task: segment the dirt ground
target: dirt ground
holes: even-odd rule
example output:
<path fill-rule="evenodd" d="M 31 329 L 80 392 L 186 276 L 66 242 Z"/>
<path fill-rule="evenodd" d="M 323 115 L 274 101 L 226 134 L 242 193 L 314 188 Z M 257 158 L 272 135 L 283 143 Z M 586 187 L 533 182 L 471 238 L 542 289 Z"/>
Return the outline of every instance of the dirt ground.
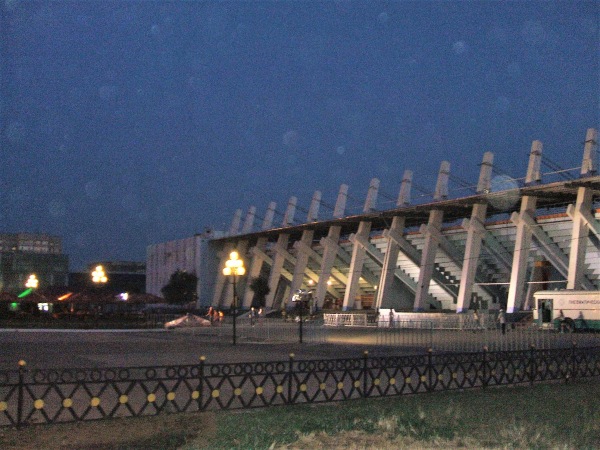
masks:
<path fill-rule="evenodd" d="M 197 440 L 199 432 L 204 436 L 212 436 L 215 432 L 214 413 L 205 412 L 154 416 L 138 418 L 131 418 L 48 425 L 36 425 L 20 430 L 12 428 L 0 428 L 0 447 L 4 450 L 82 450 L 135 449 L 175 449 L 191 440 Z"/>

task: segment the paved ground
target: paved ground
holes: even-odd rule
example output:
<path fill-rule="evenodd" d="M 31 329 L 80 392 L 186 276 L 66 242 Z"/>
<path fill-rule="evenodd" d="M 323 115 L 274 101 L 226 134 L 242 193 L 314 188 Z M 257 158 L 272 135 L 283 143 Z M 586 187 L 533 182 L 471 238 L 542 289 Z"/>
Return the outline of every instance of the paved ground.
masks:
<path fill-rule="evenodd" d="M 506 337 L 499 332 L 492 330 L 482 333 L 437 330 L 433 333 L 426 331 L 410 330 L 400 333 L 385 333 L 379 337 L 379 342 L 387 345 L 377 345 L 378 340 L 376 331 L 357 328 L 327 328 L 327 343 L 298 343 L 297 327 L 293 324 L 287 324 L 282 328 L 278 328 L 278 333 L 291 343 L 255 343 L 271 332 L 267 327 L 252 328 L 254 343 L 247 342 L 244 329 L 239 329 L 238 344 L 233 347 L 231 326 L 226 325 L 222 328 L 107 332 L 86 330 L 66 331 L 0 330 L 0 369 L 16 369 L 20 359 L 25 360 L 30 368 L 59 368 L 122 367 L 196 364 L 201 356 L 205 356 L 207 363 L 221 363 L 271 361 L 286 361 L 293 352 L 297 359 L 321 359 L 361 357 L 366 349 L 371 356 L 419 354 L 425 353 L 430 346 L 436 351 L 479 351 L 485 344 L 491 349 L 506 350 L 527 349 L 533 344 L 537 348 L 550 348 L 560 344 L 568 347 L 576 337 L 579 345 L 600 345 L 600 335 L 580 334 L 566 335 L 544 332 L 507 332 Z"/>
<path fill-rule="evenodd" d="M 88 331 L 11 331 L 1 330 L 0 335 L 0 369 L 15 369 L 22 358 L 30 368 L 117 367 L 130 366 L 176 365 L 196 364 L 201 356 L 205 356 L 208 363 L 243 362 L 287 360 L 290 353 L 294 353 L 297 359 L 308 359 L 360 357 L 366 349 L 373 355 L 380 354 L 396 354 L 402 349 L 385 347 L 381 348 L 361 343 L 360 331 L 341 333 L 333 343 L 323 344 L 300 343 L 262 344 L 240 342 L 234 347 L 230 336 L 212 336 L 204 334 L 192 333 L 188 330 L 166 331 L 120 331 L 110 332 Z M 413 353 L 421 350 L 408 347 L 401 351 Z"/>

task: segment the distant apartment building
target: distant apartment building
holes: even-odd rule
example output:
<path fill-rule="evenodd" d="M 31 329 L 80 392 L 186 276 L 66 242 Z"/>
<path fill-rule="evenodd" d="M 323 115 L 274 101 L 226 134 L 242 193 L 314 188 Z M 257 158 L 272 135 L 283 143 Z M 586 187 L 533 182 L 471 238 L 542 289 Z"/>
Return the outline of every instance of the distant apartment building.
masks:
<path fill-rule="evenodd" d="M 212 300 L 213 286 L 219 262 L 217 253 L 210 243 L 211 239 L 222 236 L 221 232 L 208 232 L 197 234 L 192 237 L 147 246 L 146 275 L 146 292 L 153 295 L 162 296 L 162 288 L 169 283 L 171 275 L 179 270 L 195 274 L 198 278 L 197 294 L 198 298 L 197 303 L 199 307 L 211 305 Z"/>
<path fill-rule="evenodd" d="M 43 234 L 21 233 L 13 234 L 0 234 L 0 291 L 18 293 L 24 290 L 26 281 L 33 273 L 39 281 L 39 288 L 45 288 L 55 286 L 67 286 L 69 267 L 68 256 L 62 253 L 62 242 L 60 237 Z"/>

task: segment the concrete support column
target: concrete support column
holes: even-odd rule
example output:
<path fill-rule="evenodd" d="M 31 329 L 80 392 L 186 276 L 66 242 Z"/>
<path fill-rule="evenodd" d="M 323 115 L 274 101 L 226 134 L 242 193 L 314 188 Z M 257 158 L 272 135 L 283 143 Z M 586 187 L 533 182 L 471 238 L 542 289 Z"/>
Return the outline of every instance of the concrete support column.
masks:
<path fill-rule="evenodd" d="M 237 209 L 235 213 L 229 230 L 229 234 L 230 236 L 234 235 L 239 234 L 239 230 L 241 222 L 242 210 L 243 209 Z"/>
<path fill-rule="evenodd" d="M 269 277 L 269 284 L 270 292 L 266 298 L 266 307 L 270 308 L 277 307 L 274 303 L 277 290 L 280 280 L 284 263 L 286 258 L 287 248 L 289 241 L 289 234 L 285 233 L 281 233 L 278 237 L 277 243 L 274 249 L 273 263 Z M 282 227 L 286 227 L 293 222 L 296 208 L 297 201 L 297 197 L 291 197 L 289 201 L 283 221 Z"/>
<path fill-rule="evenodd" d="M 584 264 L 589 232 L 581 213 L 582 209 L 590 210 L 592 205 L 592 190 L 581 186 L 578 190 L 577 200 L 574 208 L 572 212 L 573 216 L 573 224 L 568 266 L 567 289 L 580 289 L 584 278 Z"/>
<path fill-rule="evenodd" d="M 296 264 L 295 265 L 290 289 L 292 296 L 294 292 L 302 287 L 303 282 L 309 259 L 309 252 L 304 249 L 311 247 L 314 234 L 314 230 L 304 230 L 300 241 L 302 245 L 294 246 L 297 250 Z M 317 219 L 319 207 L 321 200 L 321 191 L 315 191 L 308 214 L 307 219 L 308 223 L 315 221 Z M 288 300 L 288 307 L 291 302 L 291 296 Z"/>
<path fill-rule="evenodd" d="M 346 287 L 343 305 L 343 310 L 349 310 L 353 308 L 355 299 L 359 286 L 359 282 L 362 272 L 366 251 L 364 247 L 357 242 L 354 242 L 353 247 L 349 273 L 348 276 L 348 283 Z M 371 182 L 364 207 L 363 212 L 368 213 L 372 211 L 375 207 L 379 185 L 379 180 L 375 178 Z M 356 235 L 360 238 L 368 240 L 371 228 L 371 222 L 367 221 L 360 221 Z"/>
<path fill-rule="evenodd" d="M 256 212 L 256 208 L 255 206 L 251 206 L 248 211 L 242 229 L 242 234 L 246 234 L 251 233 L 254 225 L 254 223 Z"/>
<path fill-rule="evenodd" d="M 399 244 L 390 237 L 387 237 L 388 241 L 383 263 L 375 304 L 376 311 L 383 306 L 384 300 L 391 289 L 395 274 L 397 262 L 400 250 Z M 409 170 L 405 170 L 398 199 L 396 205 L 399 209 L 410 203 L 410 193 L 413 173 Z M 405 217 L 401 216 L 394 216 L 390 230 L 393 233 L 402 235 L 405 224 Z"/>
<path fill-rule="evenodd" d="M 337 224 L 329 228 L 327 237 L 323 238 L 320 242 L 323 247 L 323 252 L 319 278 L 314 296 L 316 303 L 319 308 L 323 307 L 324 301 L 328 286 L 327 283 L 331 275 L 332 270 L 338 250 L 338 245 L 341 229 Z M 334 218 L 340 218 L 344 216 L 345 209 L 347 200 L 348 188 L 347 184 L 342 184 L 340 187 L 333 215 Z"/>
<path fill-rule="evenodd" d="M 417 290 L 415 294 L 414 311 L 424 311 L 429 293 L 429 287 L 433 274 L 436 254 L 439 243 L 435 237 L 434 230 L 441 234 L 441 228 L 443 220 L 443 211 L 434 209 L 430 211 L 428 225 L 424 237 L 425 241 L 421 259 L 419 277 L 417 284 Z M 443 160 L 439 171 L 434 200 L 441 200 L 447 197 L 447 190 L 450 167 L 449 162 Z"/>
<path fill-rule="evenodd" d="M 592 208 L 592 190 L 587 187 L 579 187 L 578 189 L 576 202 L 574 207 L 570 209 L 570 213 L 573 223 L 572 239 L 570 248 L 569 259 L 567 283 L 566 289 L 580 289 L 584 280 L 584 264 L 588 240 L 589 230 L 584 217 L 584 212 L 589 212 Z M 581 176 L 584 177 L 597 173 L 596 160 L 597 131 L 593 129 L 588 129 L 584 149 L 584 155 L 582 163 Z"/>
<path fill-rule="evenodd" d="M 247 272 L 247 278 L 248 282 L 244 293 L 241 307 L 245 309 L 250 307 L 254 293 L 248 287 L 252 280 L 260 275 L 264 260 L 264 252 L 268 239 L 265 237 L 259 237 L 253 249 L 252 250 L 256 249 L 261 251 L 251 251 L 252 255 L 252 259 Z M 273 220 L 276 207 L 276 202 L 270 202 L 262 224 L 262 230 L 266 230 L 272 227 Z"/>
<path fill-rule="evenodd" d="M 467 232 L 467 237 L 464 257 L 457 300 L 457 313 L 463 312 L 469 309 L 472 294 L 482 245 L 482 240 L 485 233 L 485 228 L 476 226 L 485 222 L 487 207 L 487 203 L 478 203 L 473 206 L 471 217 L 470 225 Z M 493 161 L 493 154 L 490 152 L 485 152 L 480 171 L 480 175 L 477 188 L 478 194 L 490 190 Z M 483 228 L 483 233 L 480 232 L 481 228 Z"/>
<path fill-rule="evenodd" d="M 526 222 L 524 216 L 527 215 L 533 217 L 535 213 L 537 198 L 532 196 L 523 196 L 521 202 L 520 215 L 520 219 L 516 225 L 516 235 L 511 274 L 507 303 L 507 312 L 512 313 L 518 311 L 521 307 L 524 301 L 527 265 L 532 239 L 532 233 Z M 527 185 L 541 180 L 540 168 L 543 145 L 541 141 L 536 140 L 532 144 L 526 181 Z"/>

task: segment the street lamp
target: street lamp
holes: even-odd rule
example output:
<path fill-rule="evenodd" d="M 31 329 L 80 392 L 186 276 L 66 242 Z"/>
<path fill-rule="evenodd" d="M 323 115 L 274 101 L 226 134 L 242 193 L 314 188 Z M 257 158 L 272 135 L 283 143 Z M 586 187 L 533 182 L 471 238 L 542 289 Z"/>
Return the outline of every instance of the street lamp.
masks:
<path fill-rule="evenodd" d="M 243 262 L 239 257 L 238 251 L 232 251 L 229 256 L 229 260 L 227 260 L 223 269 L 223 275 L 232 277 L 233 293 L 233 302 L 232 306 L 233 322 L 233 345 L 236 345 L 236 321 L 238 301 L 236 287 L 236 277 L 245 275 L 245 268 Z"/>
<path fill-rule="evenodd" d="M 35 289 L 37 288 L 39 284 L 39 280 L 37 278 L 35 274 L 30 274 L 25 284 L 25 287 L 33 289 Z"/>
<path fill-rule="evenodd" d="M 105 283 L 109 280 L 108 279 L 104 271 L 103 265 L 99 265 L 95 267 L 95 270 L 91 273 L 92 279 L 93 282 L 98 284 L 99 283 Z"/>

